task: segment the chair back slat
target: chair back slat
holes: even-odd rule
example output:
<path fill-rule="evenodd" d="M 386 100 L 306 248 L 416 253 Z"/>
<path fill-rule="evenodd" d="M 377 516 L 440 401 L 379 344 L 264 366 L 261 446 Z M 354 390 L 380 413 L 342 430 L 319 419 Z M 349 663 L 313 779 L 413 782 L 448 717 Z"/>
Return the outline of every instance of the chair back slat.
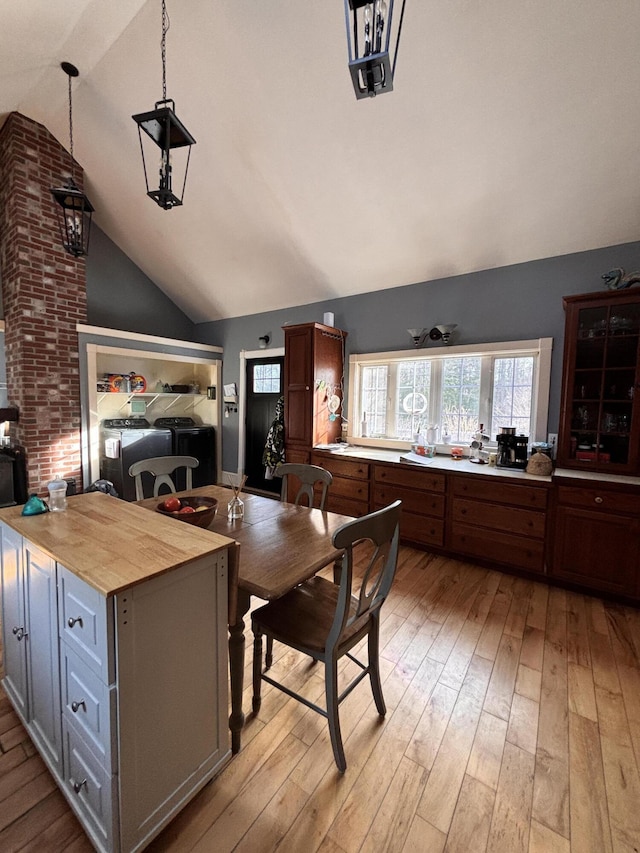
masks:
<path fill-rule="evenodd" d="M 153 496 L 158 498 L 160 486 L 164 485 L 168 487 L 171 493 L 177 492 L 171 474 L 183 466 L 186 470 L 186 479 L 185 483 L 187 491 L 192 488 L 192 472 L 199 464 L 199 460 L 190 456 L 163 456 L 144 459 L 132 464 L 129 468 L 129 475 L 135 478 L 136 500 L 143 500 L 145 496 L 142 478 L 143 473 L 150 473 L 155 477 L 153 491 Z"/>
<path fill-rule="evenodd" d="M 332 474 L 328 471 L 319 466 L 307 464 L 289 463 L 282 463 L 276 470 L 276 476 L 282 476 L 281 500 L 285 502 L 291 502 L 297 505 L 304 504 L 303 498 L 306 498 L 308 507 L 313 507 L 314 497 L 314 485 L 318 482 L 322 483 L 322 489 L 319 508 L 324 509 L 328 488 L 332 482 Z M 293 501 L 289 497 L 290 477 L 295 477 L 299 480 L 300 486 Z"/>
<path fill-rule="evenodd" d="M 343 634 L 359 620 L 363 622 L 368 618 L 372 611 L 381 607 L 389 592 L 396 570 L 399 541 L 399 524 L 401 501 L 397 500 L 387 507 L 341 526 L 334 534 L 332 541 L 335 548 L 344 549 L 337 608 L 327 642 L 327 651 L 339 645 Z M 351 614 L 352 596 L 352 583 L 354 563 L 354 548 L 365 543 L 372 549 L 358 598 L 355 613 Z"/>

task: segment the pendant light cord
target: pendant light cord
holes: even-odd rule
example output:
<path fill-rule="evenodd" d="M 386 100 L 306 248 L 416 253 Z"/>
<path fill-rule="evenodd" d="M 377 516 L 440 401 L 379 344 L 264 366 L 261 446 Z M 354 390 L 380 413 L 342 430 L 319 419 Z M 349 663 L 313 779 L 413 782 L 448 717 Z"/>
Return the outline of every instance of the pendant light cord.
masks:
<path fill-rule="evenodd" d="M 166 0 L 162 0 L 162 29 L 161 48 L 163 91 L 163 101 L 167 101 L 166 90 L 166 35 L 170 25 L 169 17 L 166 8 Z"/>
<path fill-rule="evenodd" d="M 68 76 L 69 116 L 70 149 L 71 161 L 71 180 L 74 184 L 74 158 L 73 135 L 72 101 L 72 89 L 71 76 Z"/>

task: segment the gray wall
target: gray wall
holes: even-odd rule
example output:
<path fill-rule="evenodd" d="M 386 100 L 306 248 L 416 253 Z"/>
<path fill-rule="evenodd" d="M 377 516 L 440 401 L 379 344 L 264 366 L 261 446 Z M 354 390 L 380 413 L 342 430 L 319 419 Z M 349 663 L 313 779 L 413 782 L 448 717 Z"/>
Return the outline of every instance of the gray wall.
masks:
<path fill-rule="evenodd" d="M 283 325 L 323 320 L 324 311 L 334 312 L 336 326 L 348 332 L 345 354 L 408 349 L 412 344 L 406 330 L 410 327 L 430 327 L 440 323 L 458 323 L 453 343 L 462 344 L 547 337 L 554 339 L 548 431 L 557 432 L 559 412 L 564 324 L 562 296 L 604 289 L 601 275 L 615 266 L 630 271 L 640 269 L 640 242 L 548 259 L 429 282 L 326 301 L 276 311 L 201 324 L 195 324 L 93 224 L 87 267 L 88 322 L 92 325 L 215 345 L 224 347 L 223 381 L 239 383 L 240 350 L 258 350 L 258 337 L 268 333 L 271 337 L 270 348 L 284 346 Z M 238 449 L 238 414 L 223 419 L 223 470 L 236 470 Z M 0 359 L 0 381 L 5 378 Z"/>
<path fill-rule="evenodd" d="M 413 346 L 406 330 L 410 327 L 430 327 L 442 323 L 457 323 L 454 344 L 464 344 L 549 337 L 554 339 L 548 431 L 557 432 L 559 413 L 564 328 L 562 296 L 605 289 L 601 275 L 616 266 L 629 272 L 640 268 L 640 242 L 517 265 L 282 310 L 198 325 L 196 331 L 199 341 L 224 347 L 224 382 L 239 382 L 239 354 L 241 349 L 252 350 L 258 349 L 258 337 L 267 333 L 271 336 L 271 348 L 284 345 L 283 325 L 314 321 L 321 322 L 325 311 L 334 312 L 336 326 L 347 331 L 346 354 L 407 349 Z M 223 470 L 236 470 L 238 447 L 238 415 L 223 420 Z"/>
<path fill-rule="evenodd" d="M 91 325 L 189 341 L 194 340 L 195 325 L 94 223 L 91 232 L 89 251 L 86 261 L 88 323 Z"/>

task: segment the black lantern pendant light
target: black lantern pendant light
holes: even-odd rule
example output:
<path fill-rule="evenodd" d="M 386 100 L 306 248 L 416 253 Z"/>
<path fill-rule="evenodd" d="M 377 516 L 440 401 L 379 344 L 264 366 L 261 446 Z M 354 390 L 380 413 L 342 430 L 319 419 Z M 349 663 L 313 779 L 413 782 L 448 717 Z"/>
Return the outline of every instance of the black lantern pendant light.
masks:
<path fill-rule="evenodd" d="M 393 90 L 393 82 L 406 0 L 403 0 L 395 43 L 393 62 L 391 64 L 390 54 L 394 0 L 344 0 L 349 58 L 349 67 L 355 92 L 357 99 L 372 97 Z"/>
<path fill-rule="evenodd" d="M 165 0 L 162 0 L 162 34 L 161 45 L 163 88 L 163 99 L 155 103 L 154 110 L 132 116 L 137 124 L 147 191 L 147 195 L 166 211 L 176 206 L 181 206 L 186 182 L 191 150 L 195 140 L 176 116 L 174 100 L 166 98 L 166 36 L 169 26 Z M 146 133 L 161 150 L 161 156 L 159 168 L 159 185 L 157 189 L 149 189 L 142 130 Z M 173 149 L 187 146 L 188 150 L 181 196 L 174 194 L 172 186 L 172 173 L 173 167 L 171 153 Z"/>
<path fill-rule="evenodd" d="M 51 189 L 51 193 L 57 203 L 56 210 L 61 239 L 63 247 L 68 253 L 76 257 L 85 256 L 88 252 L 92 215 L 94 209 L 88 199 L 75 183 L 74 178 L 73 132 L 72 109 L 72 91 L 71 78 L 79 75 L 78 69 L 70 63 L 62 62 L 61 67 L 68 76 L 70 149 L 71 163 L 71 174 L 66 185 Z"/>

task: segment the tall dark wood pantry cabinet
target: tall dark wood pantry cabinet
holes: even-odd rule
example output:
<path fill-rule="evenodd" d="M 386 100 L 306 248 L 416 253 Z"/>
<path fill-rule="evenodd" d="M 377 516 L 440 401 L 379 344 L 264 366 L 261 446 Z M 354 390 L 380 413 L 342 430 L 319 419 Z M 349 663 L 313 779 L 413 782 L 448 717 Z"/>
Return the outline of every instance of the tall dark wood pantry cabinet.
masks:
<path fill-rule="evenodd" d="M 285 336 L 284 392 L 285 400 L 285 449 L 287 462 L 309 463 L 311 450 L 315 445 L 335 442 L 341 436 L 344 363 L 344 346 L 347 332 L 317 323 L 308 323 L 299 325 L 283 327 Z"/>

